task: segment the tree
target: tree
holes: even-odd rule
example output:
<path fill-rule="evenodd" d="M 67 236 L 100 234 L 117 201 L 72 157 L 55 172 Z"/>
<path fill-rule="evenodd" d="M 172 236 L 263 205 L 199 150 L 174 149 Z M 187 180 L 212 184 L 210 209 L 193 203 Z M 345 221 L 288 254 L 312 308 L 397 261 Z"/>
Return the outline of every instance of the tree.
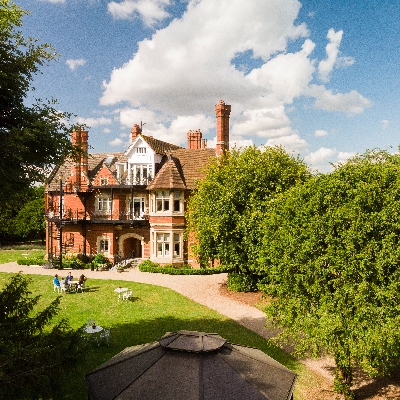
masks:
<path fill-rule="evenodd" d="M 325 352 L 334 357 L 336 363 L 335 390 L 344 394 L 347 399 L 354 398 L 351 389 L 353 367 L 357 364 L 372 376 L 388 373 L 400 360 L 400 244 L 400 156 L 375 150 L 356 157 L 335 169 L 332 173 L 318 176 L 274 199 L 262 225 L 264 237 L 260 258 L 260 273 L 266 276 L 261 288 L 275 299 L 266 310 L 273 323 L 283 329 L 278 337 L 295 345 L 298 354 L 310 353 L 316 356 Z"/>
<path fill-rule="evenodd" d="M 303 161 L 288 154 L 280 147 L 268 147 L 260 149 L 253 147 L 248 147 L 243 149 L 235 149 L 225 155 L 211 162 L 207 169 L 206 178 L 199 183 L 193 195 L 189 200 L 187 217 L 188 223 L 188 234 L 194 235 L 196 239 L 194 250 L 203 266 L 209 265 L 209 260 L 218 260 L 224 265 L 237 272 L 250 272 L 258 251 L 260 234 L 258 230 L 258 222 L 261 217 L 268 209 L 268 203 L 273 197 L 299 182 L 306 180 L 311 175 Z"/>
<path fill-rule="evenodd" d="M 39 311 L 35 310 L 41 296 L 30 297 L 31 293 L 28 288 L 30 280 L 16 273 L 0 293 L 0 399 L 47 399 L 54 398 L 58 389 L 54 383 L 59 381 L 59 376 L 75 366 L 82 357 L 81 350 L 81 336 L 79 330 L 73 330 L 64 319 L 51 327 L 49 325 L 59 310 L 60 296 L 55 299 L 46 307 Z"/>
<path fill-rule="evenodd" d="M 0 137 L 2 144 L 2 157 L 0 157 L 0 212 L 20 194 L 36 182 L 43 182 L 50 169 L 57 165 L 68 155 L 72 155 L 74 151 L 69 136 L 69 130 L 65 122 L 71 116 L 52 107 L 57 103 L 52 99 L 44 102 L 38 99 L 30 106 L 25 104 L 34 75 L 38 73 L 40 68 L 57 56 L 53 49 L 47 44 L 39 45 L 31 38 L 25 39 L 17 29 L 22 25 L 22 17 L 26 12 L 9 0 L 0 0 Z"/>
<path fill-rule="evenodd" d="M 26 238 L 31 240 L 39 235 L 43 241 L 45 237 L 44 199 L 43 186 L 35 189 L 35 198 L 24 204 L 13 221 L 14 233 L 25 239 Z"/>

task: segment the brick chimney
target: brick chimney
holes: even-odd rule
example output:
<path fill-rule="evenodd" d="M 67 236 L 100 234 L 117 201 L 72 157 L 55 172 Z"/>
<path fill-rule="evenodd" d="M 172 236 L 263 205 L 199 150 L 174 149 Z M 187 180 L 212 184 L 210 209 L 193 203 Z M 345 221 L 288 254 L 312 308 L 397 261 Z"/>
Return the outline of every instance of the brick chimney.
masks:
<path fill-rule="evenodd" d="M 72 144 L 80 148 L 82 152 L 81 156 L 75 161 L 71 168 L 71 176 L 68 180 L 68 183 L 78 191 L 83 191 L 87 189 L 88 185 L 88 131 L 86 131 L 84 126 L 82 126 L 72 132 L 71 137 Z"/>
<path fill-rule="evenodd" d="M 216 155 L 218 156 L 225 153 L 225 151 L 229 150 L 229 118 L 231 110 L 231 105 L 226 105 L 224 101 L 221 99 L 215 107 L 216 115 L 216 134 L 217 132 Z"/>
<path fill-rule="evenodd" d="M 131 139 L 133 143 L 135 139 L 136 139 L 138 135 L 142 133 L 142 129 L 141 128 L 138 124 L 134 124 L 133 128 L 131 130 Z"/>
<path fill-rule="evenodd" d="M 196 130 L 189 130 L 188 134 L 187 132 L 188 144 L 188 149 L 198 149 L 202 148 L 202 134 L 200 130 L 200 129 Z"/>

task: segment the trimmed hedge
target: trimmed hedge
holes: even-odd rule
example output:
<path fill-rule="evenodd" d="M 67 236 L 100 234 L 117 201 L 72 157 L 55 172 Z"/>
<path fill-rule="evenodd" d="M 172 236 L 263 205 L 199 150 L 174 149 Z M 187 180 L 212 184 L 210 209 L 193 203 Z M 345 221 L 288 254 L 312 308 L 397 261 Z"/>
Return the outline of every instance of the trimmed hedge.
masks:
<path fill-rule="evenodd" d="M 227 272 L 225 268 L 222 267 L 218 268 L 202 268 L 198 269 L 188 268 L 180 268 L 162 267 L 157 264 L 147 260 L 139 265 L 139 270 L 142 272 L 159 273 L 173 275 L 210 275 L 214 274 Z"/>
<path fill-rule="evenodd" d="M 46 262 L 43 257 L 32 257 L 30 258 L 18 259 L 17 261 L 18 265 L 25 265 L 29 266 L 32 265 L 36 265 L 43 266 Z"/>

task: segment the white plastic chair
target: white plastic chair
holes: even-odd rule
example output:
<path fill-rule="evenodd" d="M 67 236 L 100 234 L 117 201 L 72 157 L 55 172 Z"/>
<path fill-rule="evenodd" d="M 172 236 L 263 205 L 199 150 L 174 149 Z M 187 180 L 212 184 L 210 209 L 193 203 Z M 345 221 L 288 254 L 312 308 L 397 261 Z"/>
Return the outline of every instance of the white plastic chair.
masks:
<path fill-rule="evenodd" d="M 124 300 L 128 300 L 132 295 L 132 290 L 128 290 L 128 291 L 123 293 L 122 295 L 122 299 Z"/>
<path fill-rule="evenodd" d="M 67 292 L 67 288 L 65 282 L 66 281 L 61 281 L 60 284 L 60 291 L 65 293 Z"/>
<path fill-rule="evenodd" d="M 107 345 L 108 347 L 110 339 L 110 334 L 111 328 L 104 328 L 100 333 L 99 337 L 99 341 L 98 344 L 100 345 L 101 342 L 105 342 Z"/>
<path fill-rule="evenodd" d="M 80 289 L 81 293 L 83 293 L 85 288 L 85 283 L 81 283 L 83 284 L 78 284 L 76 290 L 77 293 Z"/>

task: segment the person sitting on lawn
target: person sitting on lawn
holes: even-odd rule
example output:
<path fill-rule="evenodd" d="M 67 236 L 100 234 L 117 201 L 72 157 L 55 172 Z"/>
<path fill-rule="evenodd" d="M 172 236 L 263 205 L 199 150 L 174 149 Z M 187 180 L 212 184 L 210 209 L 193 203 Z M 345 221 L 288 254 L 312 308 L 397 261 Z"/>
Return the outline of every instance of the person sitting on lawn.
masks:
<path fill-rule="evenodd" d="M 72 276 L 71 272 L 68 272 L 68 274 L 66 278 L 66 284 L 67 284 L 71 283 L 69 282 L 73 280 L 73 276 Z"/>
<path fill-rule="evenodd" d="M 75 286 L 76 288 L 77 291 L 79 287 L 83 288 L 85 283 L 87 279 L 87 277 L 83 274 L 79 277 L 78 281 Z"/>

